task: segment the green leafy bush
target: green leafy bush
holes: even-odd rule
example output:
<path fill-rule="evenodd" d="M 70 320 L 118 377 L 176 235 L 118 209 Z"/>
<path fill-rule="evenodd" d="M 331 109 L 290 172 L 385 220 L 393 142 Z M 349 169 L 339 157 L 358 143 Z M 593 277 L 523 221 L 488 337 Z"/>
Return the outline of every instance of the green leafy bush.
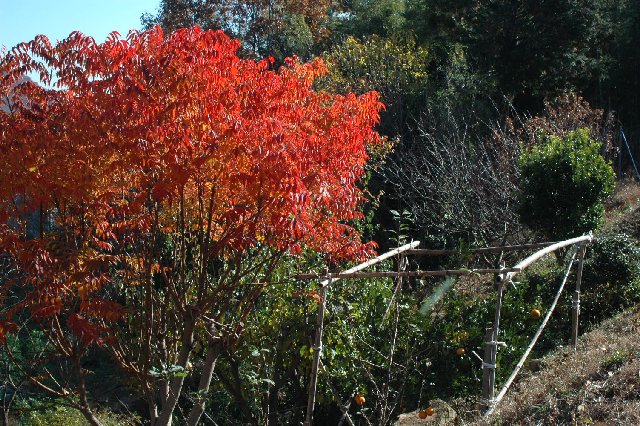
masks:
<path fill-rule="evenodd" d="M 88 424 L 86 419 L 78 410 L 65 406 L 60 405 L 55 407 L 44 410 L 32 411 L 21 418 L 19 424 L 23 426 L 49 426 L 53 425 L 60 426 L 84 426 Z M 95 413 L 103 426 L 132 426 L 142 424 L 138 418 L 122 416 L 106 410 L 102 410 Z"/>
<path fill-rule="evenodd" d="M 587 250 L 582 283 L 581 317 L 588 323 L 596 323 L 615 314 L 622 309 L 629 307 L 640 301 L 640 248 L 634 240 L 626 234 L 620 233 L 613 233 L 599 236 L 597 241 Z"/>
<path fill-rule="evenodd" d="M 520 159 L 521 175 L 521 187 L 518 210 L 522 222 L 551 239 L 558 239 L 576 236 L 599 228 L 604 218 L 604 201 L 613 191 L 615 184 L 613 168 L 600 155 L 601 144 L 590 138 L 588 129 L 580 129 L 562 136 L 544 135 L 542 143 L 524 151 Z"/>

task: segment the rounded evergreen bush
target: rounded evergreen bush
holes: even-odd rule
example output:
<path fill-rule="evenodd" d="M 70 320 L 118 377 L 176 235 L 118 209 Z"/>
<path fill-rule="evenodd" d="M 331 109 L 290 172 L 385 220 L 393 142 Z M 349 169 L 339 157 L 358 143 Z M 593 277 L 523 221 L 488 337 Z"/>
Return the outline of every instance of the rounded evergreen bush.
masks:
<path fill-rule="evenodd" d="M 549 239 L 561 239 L 577 236 L 599 228 L 604 218 L 604 201 L 613 191 L 615 184 L 614 171 L 600 154 L 601 144 L 590 138 L 588 129 L 580 129 L 561 137 L 550 135 L 542 135 L 542 143 L 524 151 L 520 159 L 521 177 L 518 211 L 522 222 Z"/>

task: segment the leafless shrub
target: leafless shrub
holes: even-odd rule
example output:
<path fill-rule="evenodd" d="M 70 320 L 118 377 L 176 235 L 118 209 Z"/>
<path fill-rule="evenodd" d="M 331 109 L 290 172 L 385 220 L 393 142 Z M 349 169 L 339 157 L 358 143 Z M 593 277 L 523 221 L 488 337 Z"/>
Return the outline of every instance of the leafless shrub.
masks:
<path fill-rule="evenodd" d="M 450 111 L 443 120 L 432 120 L 433 114 L 425 113 L 417 123 L 417 137 L 411 142 L 399 146 L 385 169 L 385 179 L 412 214 L 413 224 L 416 228 L 446 241 L 461 239 L 468 242 L 486 244 L 492 241 L 500 241 L 515 234 L 519 229 L 517 217 L 513 207 L 518 175 L 519 142 L 511 137 L 506 127 L 497 122 L 487 124 L 479 122 L 471 110 L 468 116 L 456 116 Z"/>
<path fill-rule="evenodd" d="M 539 142 L 540 133 L 563 136 L 572 131 L 582 128 L 589 128 L 591 138 L 602 142 L 603 152 L 608 159 L 612 159 L 615 154 L 615 149 L 613 141 L 615 132 L 615 122 L 614 115 L 610 112 L 606 114 L 602 109 L 593 109 L 585 99 L 573 93 L 566 93 L 553 100 L 545 102 L 545 109 L 543 114 L 526 120 L 523 126 L 512 126 L 515 137 L 530 146 Z"/>

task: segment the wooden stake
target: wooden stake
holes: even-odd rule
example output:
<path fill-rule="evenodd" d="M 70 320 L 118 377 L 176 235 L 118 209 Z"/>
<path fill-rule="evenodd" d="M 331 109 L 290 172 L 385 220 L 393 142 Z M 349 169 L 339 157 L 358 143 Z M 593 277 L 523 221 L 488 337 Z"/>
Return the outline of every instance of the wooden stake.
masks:
<path fill-rule="evenodd" d="M 578 257 L 578 265 L 576 275 L 576 286 L 572 298 L 572 318 L 571 345 L 575 352 L 577 346 L 577 341 L 579 324 L 580 304 L 580 292 L 583 268 L 584 258 L 586 250 L 586 244 L 582 244 L 580 247 Z"/>
<path fill-rule="evenodd" d="M 487 327 L 484 339 L 485 343 L 485 348 L 482 369 L 483 367 L 483 380 L 482 397 L 484 402 L 490 407 L 494 394 L 495 364 L 491 362 L 494 358 L 494 351 L 497 347 L 491 342 L 495 342 L 493 327 Z"/>
<path fill-rule="evenodd" d="M 314 357 L 310 377 L 308 399 L 306 418 L 304 422 L 304 426 L 311 426 L 313 422 L 313 414 L 315 402 L 318 375 L 318 371 L 322 349 L 322 338 L 323 332 L 324 316 L 326 305 L 326 301 L 327 289 L 330 285 L 332 280 L 331 275 L 327 273 L 326 286 L 321 286 L 319 292 L 321 300 L 318 307 L 318 311 L 316 319 L 316 332 L 314 346 Z"/>
<path fill-rule="evenodd" d="M 495 313 L 493 327 L 487 328 L 485 336 L 485 352 L 483 362 L 483 399 L 489 408 L 493 405 L 495 386 L 495 370 L 496 366 L 498 338 L 499 334 L 500 317 L 504 286 L 503 280 L 503 276 L 496 274 L 495 281 L 497 292 L 496 310 Z"/>

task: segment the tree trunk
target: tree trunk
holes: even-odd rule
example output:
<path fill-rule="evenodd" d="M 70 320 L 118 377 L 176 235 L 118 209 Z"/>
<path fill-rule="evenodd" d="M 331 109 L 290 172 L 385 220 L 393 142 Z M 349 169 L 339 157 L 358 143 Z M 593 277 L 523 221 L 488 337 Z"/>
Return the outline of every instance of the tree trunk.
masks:
<path fill-rule="evenodd" d="M 79 404 L 77 408 L 84 416 L 87 420 L 92 426 L 102 426 L 102 424 L 94 414 L 89 405 L 87 396 L 85 378 L 85 374 L 82 369 L 79 356 L 77 355 L 73 359 L 75 371 L 78 379 Z"/>
<path fill-rule="evenodd" d="M 221 340 L 217 340 L 210 343 L 207 352 L 207 354 L 200 379 L 197 396 L 195 400 L 195 403 L 188 416 L 187 425 L 192 426 L 196 426 L 204 411 L 207 396 L 210 386 L 217 359 L 218 359 L 223 349 Z"/>
<path fill-rule="evenodd" d="M 102 424 L 94 414 L 92 410 L 87 406 L 88 407 L 80 407 L 79 409 L 91 426 L 102 426 Z"/>
<path fill-rule="evenodd" d="M 158 406 L 156 402 L 154 400 L 153 395 L 151 390 L 147 390 L 147 400 L 150 419 L 150 426 L 155 426 L 158 416 L 158 412 L 157 410 Z"/>
<path fill-rule="evenodd" d="M 171 380 L 169 392 L 166 402 L 162 407 L 160 414 L 154 426 L 170 426 L 172 423 L 172 416 L 181 393 L 184 382 L 184 376 L 175 377 Z M 180 349 L 177 365 L 186 368 L 193 347 L 194 339 L 194 334 L 195 320 L 189 320 L 185 325 L 183 333 L 182 347 Z"/>
<path fill-rule="evenodd" d="M 231 378 L 226 378 L 224 374 L 220 373 L 218 375 L 221 382 L 224 387 L 233 397 L 237 405 L 245 416 L 244 422 L 247 424 L 257 425 L 258 423 L 252 413 L 251 409 L 242 393 L 242 384 L 238 369 L 239 368 L 237 362 L 227 354 L 227 356 L 230 366 L 231 374 Z"/>

